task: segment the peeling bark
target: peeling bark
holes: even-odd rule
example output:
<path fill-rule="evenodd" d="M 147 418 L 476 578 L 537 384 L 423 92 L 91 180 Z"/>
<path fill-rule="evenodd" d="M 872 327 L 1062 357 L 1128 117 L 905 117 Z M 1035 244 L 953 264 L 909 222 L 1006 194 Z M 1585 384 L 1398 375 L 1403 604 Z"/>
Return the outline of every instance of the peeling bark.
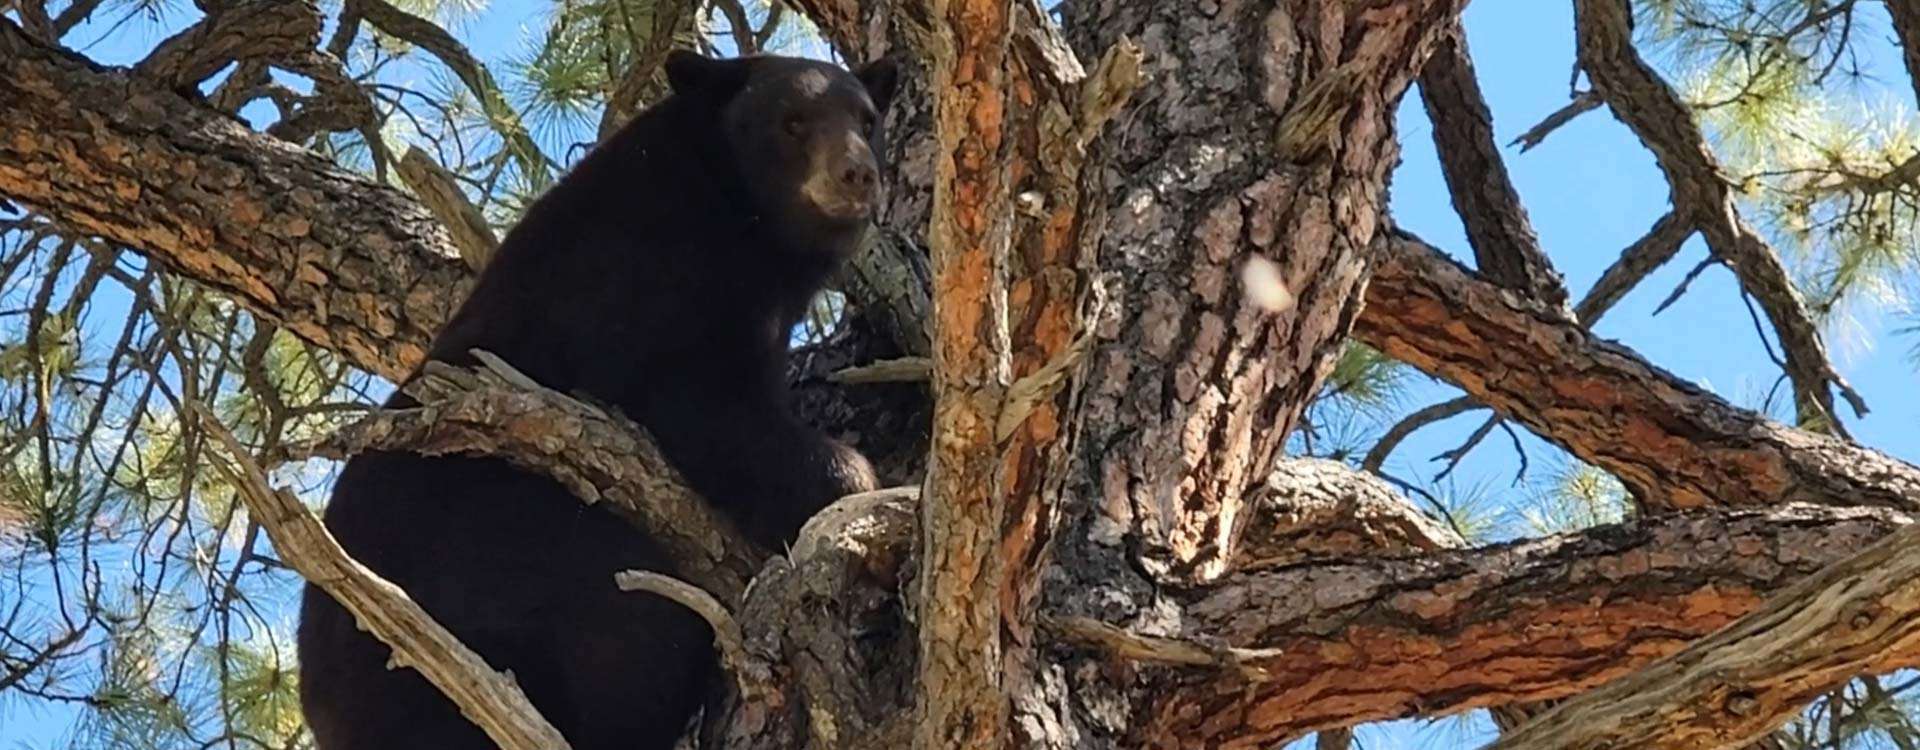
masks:
<path fill-rule="evenodd" d="M 1908 527 L 1788 588 L 1755 612 L 1640 672 L 1564 703 L 1493 744 L 1489 750 L 1601 750 L 1624 747 L 1658 750 L 1715 750 L 1741 746 L 1759 739 L 1799 714 L 1805 705 L 1862 674 L 1877 674 L 1920 665 L 1920 528 Z"/>
<path fill-rule="evenodd" d="M 1165 696 L 1134 740 L 1147 747 L 1273 747 L 1311 731 L 1371 721 L 1565 697 L 1627 675 L 1637 667 L 1677 650 L 1760 606 L 1765 597 L 1913 521 L 1893 511 L 1793 506 L 1762 511 L 1690 512 L 1527 542 L 1403 559 L 1341 561 L 1238 572 L 1210 585 L 1176 593 L 1180 618 L 1156 635 L 1229 646 L 1242 656 L 1235 665 L 1253 677 L 1189 667 L 1152 688 Z M 1612 747 L 1652 747 L 1628 741 Z"/>
<path fill-rule="evenodd" d="M 919 604 L 920 666 L 913 747 L 925 750 L 959 747 L 990 748 L 1006 742 L 1007 697 L 1002 687 L 1004 649 L 1000 630 L 1007 561 L 998 552 L 1008 497 L 1000 466 L 996 426 L 1012 380 L 1007 287 L 1012 238 L 1012 135 L 1009 131 L 1008 51 L 1012 11 L 1010 0 L 934 0 L 930 53 L 936 141 L 934 194 L 928 235 L 932 261 L 934 313 L 933 445 L 921 511 L 921 561 L 915 599 Z"/>

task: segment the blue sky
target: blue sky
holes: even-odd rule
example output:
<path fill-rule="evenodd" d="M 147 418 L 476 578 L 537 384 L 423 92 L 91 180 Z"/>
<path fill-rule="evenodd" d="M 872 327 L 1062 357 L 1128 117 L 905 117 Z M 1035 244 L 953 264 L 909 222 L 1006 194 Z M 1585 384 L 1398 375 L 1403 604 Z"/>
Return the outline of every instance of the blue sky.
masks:
<path fill-rule="evenodd" d="M 1507 148 L 1508 165 L 1544 246 L 1576 297 L 1668 207 L 1666 186 L 1650 155 L 1625 128 L 1602 109 L 1580 117 L 1526 155 Z M 1641 285 L 1600 323 L 1599 333 L 1620 340 L 1660 366 L 1742 403 L 1753 403 L 1777 376 L 1739 300 L 1731 274 L 1719 267 L 1705 273 L 1686 297 L 1656 318 L 1651 310 L 1707 252 L 1696 237 L 1674 262 Z M 1479 73 L 1502 143 L 1566 102 L 1569 70 L 1574 56 L 1570 3 L 1533 0 L 1478 0 L 1466 12 L 1466 25 Z M 1920 394 L 1908 349 L 1915 341 L 1890 336 L 1886 316 L 1868 315 L 1858 337 L 1830 341 L 1840 368 L 1874 408 L 1869 418 L 1847 420 L 1858 441 L 1908 461 L 1920 461 Z M 1404 159 L 1393 180 L 1391 211 L 1400 224 L 1458 256 L 1469 248 L 1448 199 L 1418 97 L 1409 97 L 1400 115 Z M 481 59 L 500 64 L 521 51 L 547 0 L 495 0 L 488 10 L 464 23 L 459 32 Z M 1866 18 L 1856 42 L 1874 79 L 1860 93 L 1872 103 L 1891 102 L 1910 111 L 1913 96 L 1877 4 L 1864 4 Z M 1365 748 L 1474 747 L 1489 735 L 1484 720 L 1432 723 L 1409 721 L 1367 727 L 1360 736 Z M 157 25 L 136 21 L 101 39 L 112 17 L 76 33 L 69 41 L 102 62 L 124 63 L 138 58 L 170 30 L 192 18 L 181 10 Z M 1523 491 L 1510 485 L 1519 460 L 1508 441 L 1494 437 L 1477 449 L 1455 474 L 1458 485 L 1486 488 L 1499 503 Z M 1455 447 L 1485 416 L 1475 413 L 1420 431 L 1398 450 L 1388 469 L 1403 476 L 1432 476 L 1425 458 Z M 70 718 L 66 711 L 33 709 L 0 703 L 0 747 L 50 748 Z M 1403 397 L 1408 410 L 1454 396 L 1453 389 L 1418 379 Z M 1524 441 L 1536 476 L 1551 467 L 1556 451 L 1529 436 Z"/>

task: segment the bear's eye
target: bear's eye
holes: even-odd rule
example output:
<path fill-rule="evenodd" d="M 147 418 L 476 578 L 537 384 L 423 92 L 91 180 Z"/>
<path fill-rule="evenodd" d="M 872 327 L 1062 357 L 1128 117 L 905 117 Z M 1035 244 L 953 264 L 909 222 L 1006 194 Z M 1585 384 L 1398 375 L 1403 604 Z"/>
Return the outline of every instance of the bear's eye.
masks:
<path fill-rule="evenodd" d="M 783 129 L 788 135 L 796 137 L 803 135 L 806 125 L 803 119 L 797 116 L 793 116 L 787 118 L 783 123 Z"/>

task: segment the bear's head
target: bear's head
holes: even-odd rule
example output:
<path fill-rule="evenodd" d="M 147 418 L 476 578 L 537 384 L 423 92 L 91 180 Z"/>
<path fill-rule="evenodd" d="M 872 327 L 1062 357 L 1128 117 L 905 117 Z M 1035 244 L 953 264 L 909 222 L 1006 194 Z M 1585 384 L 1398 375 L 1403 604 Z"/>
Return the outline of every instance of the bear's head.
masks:
<path fill-rule="evenodd" d="M 721 129 L 742 187 L 755 204 L 755 213 L 769 220 L 798 247 L 847 252 L 871 218 L 880 198 L 880 155 L 884 150 L 883 116 L 894 90 L 898 69 L 887 57 L 850 71 L 821 61 L 771 55 L 716 60 L 683 50 L 671 54 L 664 67 L 675 96 L 701 99 L 721 107 Z"/>

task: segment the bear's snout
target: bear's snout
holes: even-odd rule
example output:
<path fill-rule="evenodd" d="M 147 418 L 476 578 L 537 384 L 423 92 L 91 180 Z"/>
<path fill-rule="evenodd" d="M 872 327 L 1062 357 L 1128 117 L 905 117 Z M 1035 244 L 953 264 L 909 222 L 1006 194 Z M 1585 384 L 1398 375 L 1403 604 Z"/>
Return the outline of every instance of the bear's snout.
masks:
<path fill-rule="evenodd" d="M 847 130 L 835 143 L 823 144 L 816 149 L 811 172 L 801 191 L 814 208 L 830 218 L 845 220 L 858 220 L 867 218 L 877 198 L 878 168 L 870 145 L 856 133 Z"/>

